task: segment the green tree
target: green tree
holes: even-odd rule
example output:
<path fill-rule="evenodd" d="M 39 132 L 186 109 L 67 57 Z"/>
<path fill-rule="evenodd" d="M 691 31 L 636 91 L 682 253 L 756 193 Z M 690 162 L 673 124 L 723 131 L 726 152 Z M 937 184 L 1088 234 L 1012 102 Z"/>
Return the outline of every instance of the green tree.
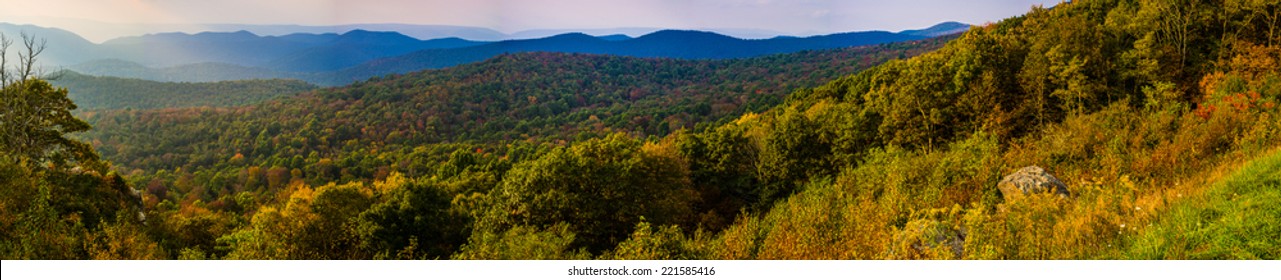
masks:
<path fill-rule="evenodd" d="M 761 152 L 758 173 L 763 185 L 759 191 L 758 206 L 765 207 L 772 205 L 775 200 L 789 196 L 808 178 L 829 173 L 830 166 L 826 159 L 830 150 L 830 143 L 821 139 L 819 132 L 820 125 L 794 107 L 781 108 L 774 121 L 772 131 L 764 138 L 764 147 Z"/>
<path fill-rule="evenodd" d="M 697 259 L 706 258 L 695 248 L 691 248 L 691 242 L 685 237 L 676 225 L 655 228 L 650 224 L 642 220 L 637 226 L 629 239 L 621 243 L 611 252 L 601 257 L 603 259 L 634 260 L 674 260 Z"/>
<path fill-rule="evenodd" d="M 743 125 L 726 125 L 698 133 L 678 132 L 671 137 L 676 138 L 678 150 L 683 158 L 688 162 L 692 186 L 701 196 L 693 210 L 699 215 L 698 226 L 708 230 L 719 230 L 728 225 L 734 217 L 760 199 L 760 184 L 756 168 L 758 149 L 745 134 Z"/>
<path fill-rule="evenodd" d="M 589 253 L 581 249 L 573 249 L 571 243 L 575 241 L 575 235 L 566 223 L 557 223 L 541 231 L 530 226 L 517 226 L 499 233 L 480 231 L 473 235 L 469 243 L 463 246 L 459 253 L 452 256 L 453 259 L 468 260 L 544 260 L 567 259 L 586 259 L 590 257 Z"/>
<path fill-rule="evenodd" d="M 35 68 L 36 57 L 44 50 L 44 43 L 23 34 L 23 50 L 19 51 L 19 63 L 11 69 L 4 60 L 0 60 L 0 152 L 17 156 L 15 160 L 26 160 L 36 163 L 51 163 L 59 167 L 66 167 L 68 160 L 74 160 L 85 164 L 96 163 L 99 155 L 86 143 L 69 139 L 65 134 L 85 131 L 91 128 L 87 123 L 73 116 L 70 112 L 77 107 L 67 96 L 67 90 L 63 88 L 56 88 L 38 77 Z M 0 33 L 0 57 L 5 57 L 12 41 Z M 103 172 L 105 168 L 92 164 L 96 171 Z"/>
<path fill-rule="evenodd" d="M 515 225 L 534 225 L 544 228 L 571 220 L 570 230 L 576 232 L 575 247 L 585 247 L 593 253 L 599 253 L 626 239 L 642 216 L 662 224 L 678 223 L 688 219 L 689 201 L 698 194 L 689 189 L 688 169 L 676 153 L 674 145 L 670 149 L 659 144 L 643 144 L 622 134 L 615 134 L 603 139 L 595 139 L 566 148 L 559 148 L 536 160 L 513 167 L 500 187 L 493 191 L 497 204 L 490 212 L 488 222 L 482 221 L 480 232 L 498 232 Z"/>
<path fill-rule="evenodd" d="M 381 199 L 354 218 L 355 230 L 361 241 L 361 247 L 378 259 L 430 259 L 447 258 L 462 244 L 466 241 L 471 229 L 471 217 L 463 211 L 453 207 L 450 194 L 437 182 L 425 179 L 408 179 L 394 172 L 384 181 L 374 183 L 375 191 Z"/>

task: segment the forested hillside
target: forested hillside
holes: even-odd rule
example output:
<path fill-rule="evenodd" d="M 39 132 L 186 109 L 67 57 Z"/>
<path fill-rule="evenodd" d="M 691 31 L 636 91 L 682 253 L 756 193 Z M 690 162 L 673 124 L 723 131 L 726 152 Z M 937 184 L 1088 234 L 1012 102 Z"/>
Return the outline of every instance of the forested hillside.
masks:
<path fill-rule="evenodd" d="M 53 85 L 67 89 L 69 98 L 77 104 L 80 110 L 129 109 L 183 108 L 192 107 L 230 107 L 254 104 L 279 97 L 316 89 L 315 86 L 296 80 L 248 80 L 205 83 L 186 83 L 158 82 L 135 79 L 89 76 L 69 71 L 52 74 L 56 77 L 50 81 Z"/>
<path fill-rule="evenodd" d="M 421 40 L 398 33 L 361 30 L 321 34 L 299 33 L 277 36 L 261 36 L 247 31 L 186 33 L 162 33 L 116 38 L 97 45 L 65 30 L 28 25 L 16 25 L 0 22 L 0 32 L 37 36 L 58 46 L 44 55 L 43 68 L 66 68 L 82 74 L 172 82 L 211 82 L 250 79 L 297 79 L 324 86 L 339 86 L 389 74 L 401 74 L 483 61 L 504 54 L 531 52 L 551 52 L 614 55 L 650 58 L 709 59 L 745 58 L 812 50 L 826 50 L 923 39 L 957 34 L 969 25 L 949 22 L 925 29 L 900 32 L 866 31 L 799 37 L 778 36 L 773 38 L 748 40 L 705 31 L 683 30 L 660 30 L 639 37 L 611 36 L 596 37 L 574 32 L 538 38 L 482 42 L 446 37 Z M 300 30 L 315 28 L 294 27 Z"/>
<path fill-rule="evenodd" d="M 900 34 L 884 32 L 856 32 L 799 38 L 785 37 L 763 40 L 745 40 L 708 32 L 665 30 L 641 37 L 622 40 L 610 40 L 577 33 L 559 35 L 545 38 L 484 43 L 446 39 L 428 40 L 393 48 L 384 46 L 394 44 L 397 40 L 383 38 L 360 41 L 356 31 L 345 34 L 330 45 L 300 49 L 304 46 L 274 46 L 292 41 L 308 41 L 297 37 L 336 37 L 331 36 L 298 34 L 279 38 L 262 38 L 247 34 L 202 34 L 203 37 L 243 37 L 258 38 L 209 42 L 195 38 L 178 37 L 152 43 L 172 49 L 209 49 L 205 51 L 175 51 L 175 56 L 196 56 L 175 58 L 169 61 L 206 61 L 161 67 L 150 67 L 130 60 L 110 59 L 97 60 L 69 66 L 76 72 L 99 76 L 112 76 L 161 81 L 188 82 L 209 82 L 246 79 L 298 79 L 323 86 L 339 86 L 391 74 L 402 74 L 478 62 L 506 54 L 534 52 L 544 52 L 617 55 L 650 58 L 718 59 L 755 57 L 804 51 L 828 51 L 842 48 L 922 39 L 930 36 Z M 238 57 L 233 55 L 243 49 L 259 47 L 258 43 L 271 45 L 283 53 Z M 122 45 L 149 46 L 144 41 Z M 370 53 L 369 48 L 387 49 L 377 53 Z M 248 63 L 243 60 L 266 60 L 270 62 Z M 391 56 L 392 51 L 408 52 L 417 51 Z M 166 60 L 163 55 L 148 60 Z M 934 36 L 948 36 L 956 33 L 941 33 Z M 230 44 L 235 46 L 221 46 L 213 43 Z M 222 58 L 207 57 L 218 53 Z M 342 44 L 348 41 L 359 41 L 351 44 Z M 198 48 L 189 45 L 203 45 Z"/>
<path fill-rule="evenodd" d="M 710 32 L 681 30 L 661 30 L 637 38 L 617 41 L 612 41 L 579 33 L 572 33 L 537 39 L 505 41 L 463 48 L 422 50 L 400 56 L 378 59 L 333 73 L 334 78 L 379 76 L 388 74 L 403 73 L 424 69 L 435 69 L 484 60 L 501 54 L 539 51 L 614 55 L 651 58 L 713 59 L 743 58 L 811 50 L 821 50 L 898 42 L 928 38 L 934 36 L 911 35 L 878 31 L 855 32 L 806 37 L 781 37 L 757 40 L 746 40 Z M 946 33 L 935 36 L 945 36 L 956 33 Z"/>
<path fill-rule="evenodd" d="M 658 137 L 687 126 L 713 125 L 725 118 L 777 105 L 790 89 L 803 88 L 892 59 L 912 56 L 940 47 L 949 37 L 924 41 L 733 60 L 691 61 L 545 53 L 507 55 L 479 64 L 377 79 L 341 88 L 323 89 L 243 107 L 104 110 L 84 110 L 77 114 L 89 120 L 96 128 L 76 137 L 102 149 L 103 165 L 122 174 L 134 191 L 146 220 L 131 219 L 136 213 L 111 209 L 119 218 L 91 217 L 115 228 L 75 226 L 74 219 L 50 224 L 67 227 L 61 231 L 48 231 L 60 240 L 39 250 L 20 249 L 33 242 L 10 226 L 6 232 L 18 236 L 7 256 L 31 258 L 449 258 L 467 240 L 487 194 L 512 163 L 532 160 L 568 143 L 612 135 L 612 139 L 629 142 L 617 156 L 630 157 L 641 142 L 614 133 Z M 371 203 L 345 210 L 363 212 L 377 207 L 380 214 L 370 214 L 359 244 L 350 243 L 350 251 L 286 248 L 276 242 L 303 236 L 253 231 L 254 215 L 284 215 L 280 221 L 294 221 L 296 212 L 268 210 L 304 189 L 321 194 L 321 204 L 339 194 L 321 186 L 340 187 L 355 192 L 338 195 Z M 331 238 L 358 238 L 325 230 L 303 233 L 320 244 Z M 35 179 L 12 181 L 30 190 L 66 185 Z M 51 208 L 52 217 L 78 217 L 73 207 L 57 206 Z M 80 195 L 61 195 L 71 204 L 108 201 Z M 214 84 L 156 84 L 184 89 L 218 87 Z M 20 164 L 13 175 L 40 173 L 28 164 Z M 22 204 L 11 204 L 18 217 L 35 214 Z M 86 240 L 73 237 L 88 234 L 111 234 L 110 238 Z M 448 205 L 474 203 L 466 214 Z M 376 198 L 364 186 L 383 186 Z M 35 194 L 33 190 L 12 196 L 20 200 Z M 253 246 L 272 246 L 272 251 L 249 250 Z M 439 187 L 444 181 L 456 186 L 446 192 Z M 729 220 L 733 211 L 718 219 Z M 259 223 L 272 223 L 264 216 Z"/>
<path fill-rule="evenodd" d="M 93 208 L 117 211 L 115 222 L 78 213 L 79 201 L 109 200 L 49 192 L 67 184 L 26 174 L 48 174 L 38 154 L 0 162 L 14 192 L 5 195 L 2 254 L 11 258 L 355 259 L 1281 259 L 1281 144 L 1281 5 L 1272 1 L 1194 1 L 1085 0 L 1069 2 L 970 30 L 959 37 L 836 51 L 810 52 L 741 60 L 689 61 L 543 53 L 505 55 L 476 64 L 388 77 L 243 107 L 84 112 L 83 116 L 95 128 L 79 136 L 114 164 L 93 165 L 112 184 L 139 188 L 147 223 L 130 222 L 125 208 Z M 1065 182 L 1067 194 L 1005 195 L 995 186 L 1008 174 L 1035 164 Z"/>
<path fill-rule="evenodd" d="M 325 177 L 318 172 L 303 172 L 319 182 L 347 177 L 342 181 L 372 178 L 376 170 L 394 168 L 386 165 L 412 158 L 406 156 L 413 150 L 427 144 L 452 143 L 501 148 L 514 141 L 536 144 L 591 138 L 615 132 L 660 136 L 703 123 L 713 123 L 751 111 L 761 111 L 779 103 L 789 90 L 816 85 L 825 80 L 895 58 L 918 54 L 941 46 L 945 39 L 838 50 L 807 52 L 742 60 L 694 61 L 548 53 L 528 53 L 501 56 L 482 63 L 371 80 L 346 87 L 323 89 L 255 106 L 228 108 L 195 108 L 140 111 L 101 110 L 84 112 L 86 119 L 97 128 L 82 137 L 95 142 L 105 156 L 122 166 L 153 172 L 181 167 L 189 172 L 220 165 L 239 170 L 245 166 L 225 165 L 228 158 L 241 153 L 249 165 L 301 169 L 326 158 L 337 161 L 343 171 Z M 211 188 L 231 191 L 230 184 L 214 183 Z M 350 161 L 368 157 L 382 158 L 360 164 Z"/>
<path fill-rule="evenodd" d="M 1178 258 L 1277 258 L 1281 229 L 1276 222 L 1254 222 L 1275 218 L 1278 180 L 1274 162 L 1281 125 L 1276 105 L 1281 96 L 1279 69 L 1278 3 L 1262 1 L 1228 1 L 1222 5 L 1196 1 L 1074 1 L 972 30 L 940 50 L 911 59 L 891 62 L 812 90 L 793 94 L 788 102 L 764 114 L 741 118 L 732 124 L 693 136 L 697 139 L 745 139 L 743 146 L 758 151 L 737 174 L 712 172 L 725 178 L 752 177 L 761 190 L 783 190 L 767 212 L 739 217 L 733 226 L 709 238 L 688 234 L 664 240 L 680 245 L 668 251 L 710 258 L 820 259 L 835 258 L 914 259 L 918 258 L 1015 259 Z M 995 186 L 1002 177 L 1030 164 L 1041 166 L 1068 184 L 1071 196 L 1004 197 Z M 1234 198 L 1236 205 L 1226 207 L 1221 186 L 1246 186 L 1258 196 Z M 1252 229 L 1214 238 L 1202 232 L 1224 232 L 1209 225 Z M 699 174 L 700 159 L 712 158 L 695 151 L 690 158 L 691 174 Z M 1170 211 L 1205 213 L 1197 219 Z M 1236 172 L 1247 161 L 1250 169 Z"/>

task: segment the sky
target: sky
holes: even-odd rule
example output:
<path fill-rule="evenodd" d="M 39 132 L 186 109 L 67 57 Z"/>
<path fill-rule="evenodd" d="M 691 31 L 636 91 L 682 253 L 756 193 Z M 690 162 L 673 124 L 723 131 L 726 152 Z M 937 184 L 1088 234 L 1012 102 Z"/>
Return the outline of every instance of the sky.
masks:
<path fill-rule="evenodd" d="M 939 22 L 956 21 L 972 24 L 983 24 L 1026 13 L 1033 5 L 1053 6 L 1061 0 L 757 0 L 256 0 L 0 0 L 0 22 L 37 25 L 67 29 L 95 42 L 121 36 L 163 31 L 199 32 L 203 24 L 268 24 L 327 25 L 381 23 L 470 26 L 483 27 L 507 33 L 539 29 L 598 29 L 628 27 L 646 27 L 670 29 L 741 29 L 766 30 L 786 35 L 808 35 L 870 30 L 895 31 L 924 28 Z"/>

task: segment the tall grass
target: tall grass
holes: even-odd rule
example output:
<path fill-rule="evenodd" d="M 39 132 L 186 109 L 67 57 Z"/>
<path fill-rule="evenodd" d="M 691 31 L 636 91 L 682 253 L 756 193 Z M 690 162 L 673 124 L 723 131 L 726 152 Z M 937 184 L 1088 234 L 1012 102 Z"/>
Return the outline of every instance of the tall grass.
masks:
<path fill-rule="evenodd" d="M 1275 150 L 1268 155 L 1252 161 L 1225 178 L 1213 183 L 1206 192 L 1178 202 L 1149 229 L 1141 233 L 1126 238 L 1127 246 L 1118 258 L 1136 259 L 1281 259 L 1281 150 Z"/>
<path fill-rule="evenodd" d="M 777 203 L 768 213 L 744 216 L 707 244 L 706 258 L 723 259 L 1050 259 L 1277 258 L 1281 236 L 1281 192 L 1278 188 L 1280 157 L 1277 152 L 1261 158 L 1259 150 L 1275 149 L 1280 129 L 1276 108 L 1222 111 L 1203 116 L 1184 110 L 1136 110 L 1121 101 L 1098 112 L 1067 117 L 1064 122 L 1046 126 L 1041 133 L 1001 145 L 998 140 L 980 133 L 940 150 L 908 150 L 892 147 L 869 151 L 859 165 L 846 167 L 836 177 L 813 179 L 802 191 Z M 1068 184 L 1073 196 L 1035 195 L 1006 201 L 994 188 L 1000 177 L 1026 165 L 1040 165 Z M 1234 171 L 1246 160 L 1262 158 L 1239 171 Z"/>

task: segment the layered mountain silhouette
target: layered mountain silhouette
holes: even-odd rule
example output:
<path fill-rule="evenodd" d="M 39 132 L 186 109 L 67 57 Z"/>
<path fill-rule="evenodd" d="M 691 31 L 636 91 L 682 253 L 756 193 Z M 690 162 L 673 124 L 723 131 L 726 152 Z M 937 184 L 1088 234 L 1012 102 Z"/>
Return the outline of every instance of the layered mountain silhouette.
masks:
<path fill-rule="evenodd" d="M 633 39 L 611 40 L 579 33 L 571 33 L 538 39 L 505 41 L 471 47 L 461 48 L 420 50 L 406 55 L 375 60 L 340 71 L 342 76 L 354 77 L 373 76 L 414 71 L 420 69 L 432 69 L 479 61 L 501 54 L 537 51 L 620 55 L 638 57 L 652 57 L 691 59 L 718 59 L 739 58 L 800 51 L 858 46 L 923 39 L 928 37 L 878 31 L 845 33 L 801 38 L 793 37 L 779 37 L 761 40 L 745 40 L 709 32 L 697 31 L 663 30 Z"/>
<path fill-rule="evenodd" d="M 19 25 L 0 23 L 0 34 L 2 34 L 13 43 L 7 53 L 9 61 L 16 61 L 22 39 L 20 37 L 24 35 L 30 36 L 44 42 L 48 47 L 38 58 L 41 63 L 47 66 L 53 66 L 77 64 L 110 56 L 102 51 L 100 46 L 89 41 L 74 33 L 62 29 L 41 27 L 32 25 Z"/>
<path fill-rule="evenodd" d="M 278 71 L 307 72 L 330 71 L 352 66 L 374 59 L 399 55 L 419 50 L 463 47 L 479 45 L 484 43 L 451 38 L 420 40 L 394 32 L 380 32 L 355 30 L 340 34 L 295 34 L 280 36 L 258 36 L 246 31 L 227 33 L 208 32 L 195 34 L 169 33 L 114 39 L 101 44 L 117 53 L 119 59 L 137 62 L 143 65 L 164 67 L 195 63 L 213 62 L 265 68 Z"/>
<path fill-rule="evenodd" d="M 486 42 L 461 39 L 455 37 L 423 40 L 395 32 L 354 30 L 343 33 L 299 33 L 276 36 L 262 36 L 249 32 L 163 33 L 117 38 L 96 45 L 66 30 L 26 25 L 0 24 L 0 32 L 7 34 L 29 34 L 48 41 L 49 51 L 41 58 L 47 65 L 92 75 L 125 77 L 162 81 L 199 82 L 257 78 L 295 78 L 321 85 L 339 85 L 383 75 L 447 67 L 484 60 L 505 53 L 550 52 L 619 55 L 637 57 L 691 59 L 729 59 L 811 50 L 830 49 L 914 40 L 963 32 L 969 25 L 947 22 L 925 29 L 899 32 L 867 31 L 804 37 L 779 36 L 767 39 L 741 39 L 712 32 L 688 30 L 661 30 L 637 37 L 622 35 L 593 36 L 582 33 L 566 33 L 542 38 Z"/>
<path fill-rule="evenodd" d="M 925 29 L 913 30 L 906 30 L 898 33 L 902 34 L 931 37 L 943 36 L 953 34 L 964 32 L 972 26 L 967 24 L 958 22 L 944 22 Z"/>

